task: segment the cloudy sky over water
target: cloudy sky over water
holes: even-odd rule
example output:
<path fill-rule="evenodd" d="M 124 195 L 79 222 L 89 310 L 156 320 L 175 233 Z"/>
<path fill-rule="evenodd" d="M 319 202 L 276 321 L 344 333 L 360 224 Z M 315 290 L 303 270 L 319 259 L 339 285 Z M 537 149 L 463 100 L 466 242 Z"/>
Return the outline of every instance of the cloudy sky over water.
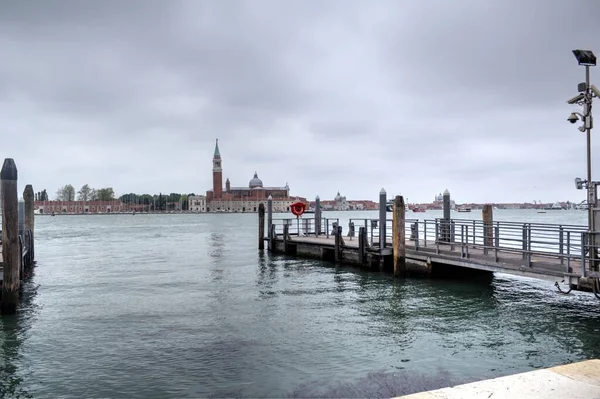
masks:
<path fill-rule="evenodd" d="M 383 186 L 390 195 L 402 193 L 411 201 L 428 201 L 447 187 L 457 202 L 475 202 L 583 200 L 586 194 L 574 189 L 573 177 L 585 177 L 585 135 L 565 119 L 574 108 L 565 101 L 577 94 L 576 84 L 584 79 L 584 68 L 577 65 L 572 48 L 591 48 L 600 56 L 600 2 L 594 1 L 497 0 L 425 1 L 275 1 L 199 1 L 68 1 L 0 1 L 0 156 L 16 159 L 23 189 L 25 182 L 52 193 L 65 184 L 115 187 L 116 192 L 203 192 L 211 186 L 211 162 L 215 139 L 219 140 L 225 175 L 236 186 L 247 185 L 255 170 L 267 186 L 290 184 L 292 195 L 331 198 L 339 191 L 351 199 L 375 199 Z M 593 166 L 600 180 L 600 139 L 593 137 Z M 600 66 L 592 69 L 592 80 L 600 88 Z"/>

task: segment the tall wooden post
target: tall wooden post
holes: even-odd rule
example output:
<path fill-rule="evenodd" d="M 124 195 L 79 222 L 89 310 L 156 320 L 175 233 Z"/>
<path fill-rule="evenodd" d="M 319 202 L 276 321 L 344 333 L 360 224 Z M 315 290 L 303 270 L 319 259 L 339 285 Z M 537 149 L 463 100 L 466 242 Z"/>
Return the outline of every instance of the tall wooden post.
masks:
<path fill-rule="evenodd" d="M 273 200 L 272 195 L 269 195 L 268 199 L 267 200 L 267 225 L 269 230 L 268 231 L 269 239 L 271 236 L 272 215 L 273 213 Z"/>
<path fill-rule="evenodd" d="M 31 267 L 35 261 L 34 242 L 35 244 L 34 235 L 34 193 L 32 185 L 28 184 L 25 188 L 23 193 L 23 197 L 25 204 L 25 217 L 24 228 L 30 231 L 31 236 L 29 246 L 29 258 L 31 262 Z"/>
<path fill-rule="evenodd" d="M 396 196 L 394 201 L 393 212 L 393 252 L 394 274 L 396 276 L 404 276 L 406 267 L 406 261 L 405 256 L 406 256 L 405 223 L 405 206 L 403 196 Z"/>
<path fill-rule="evenodd" d="M 264 240 L 265 218 L 265 207 L 263 203 L 260 203 L 258 209 L 258 240 L 259 238 L 258 249 L 263 251 L 264 247 Z"/>
<path fill-rule="evenodd" d="M 442 233 L 442 241 L 448 243 L 452 241 L 452 237 L 451 230 L 452 229 L 451 222 L 451 207 L 450 194 L 448 190 L 446 189 L 443 194 L 443 210 Z"/>
<path fill-rule="evenodd" d="M 17 178 L 18 173 L 16 165 L 13 159 L 8 158 L 4 160 L 3 166 L 0 172 L 0 189 L 2 205 L 2 244 L 3 266 L 2 301 L 0 308 L 1 314 L 12 314 L 16 313 L 19 295 L 21 256 L 19 242 L 18 209 Z"/>
<path fill-rule="evenodd" d="M 491 204 L 484 204 L 482 211 L 482 216 L 484 227 L 484 245 L 487 247 L 492 247 L 494 242 L 493 237 L 493 209 Z"/>
<path fill-rule="evenodd" d="M 315 201 L 315 234 L 318 238 L 321 232 L 321 211 L 320 198 L 317 194 Z"/>
<path fill-rule="evenodd" d="M 386 247 L 386 231 L 387 209 L 387 195 L 386 191 L 382 188 L 380 192 L 379 199 L 379 246 L 380 250 Z"/>

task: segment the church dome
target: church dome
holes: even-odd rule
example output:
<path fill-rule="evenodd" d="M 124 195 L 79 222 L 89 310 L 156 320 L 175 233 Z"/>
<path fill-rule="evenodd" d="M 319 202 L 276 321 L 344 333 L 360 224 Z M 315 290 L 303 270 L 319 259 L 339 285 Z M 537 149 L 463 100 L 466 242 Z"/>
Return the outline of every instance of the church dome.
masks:
<path fill-rule="evenodd" d="M 254 177 L 250 180 L 249 184 L 249 188 L 253 189 L 251 188 L 263 187 L 263 183 L 262 180 L 258 178 L 257 174 L 255 171 Z"/>
<path fill-rule="evenodd" d="M 339 191 L 338 191 L 336 196 L 334 200 L 337 202 L 342 201 L 342 198 Z"/>

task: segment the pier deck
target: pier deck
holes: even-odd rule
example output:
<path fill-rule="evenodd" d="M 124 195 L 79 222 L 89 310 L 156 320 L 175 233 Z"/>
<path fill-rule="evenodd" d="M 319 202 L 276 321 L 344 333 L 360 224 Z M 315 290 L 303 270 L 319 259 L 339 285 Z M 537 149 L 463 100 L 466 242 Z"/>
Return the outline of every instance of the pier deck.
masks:
<path fill-rule="evenodd" d="M 448 264 L 454 266 L 465 267 L 493 272 L 500 272 L 517 275 L 546 279 L 554 281 L 558 278 L 562 279 L 567 274 L 565 266 L 558 257 L 551 254 L 545 255 L 531 255 L 531 266 L 527 265 L 528 261 L 523 258 L 522 254 L 505 250 L 498 250 L 497 256 L 494 250 L 486 250 L 481 248 L 446 244 L 436 245 L 435 241 L 420 242 L 418 249 L 414 241 L 406 240 L 406 258 L 408 262 Z M 335 237 L 331 236 L 291 236 L 288 243 L 335 248 Z M 580 261 L 572 260 L 570 264 L 571 274 L 580 276 L 581 270 Z M 359 244 L 356 237 L 352 240 L 344 237 L 344 248 L 358 249 Z M 391 255 L 391 240 L 386 240 L 388 245 L 383 252 L 384 256 Z M 278 236 L 275 241 L 283 243 L 283 236 Z M 369 249 L 379 253 L 379 247 Z"/>
<path fill-rule="evenodd" d="M 402 217 L 398 223 L 393 219 L 349 219 L 346 234 L 343 234 L 339 219 L 320 218 L 274 219 L 267 221 L 269 236 L 259 234 L 268 245 L 269 251 L 304 257 L 309 257 L 372 268 L 392 270 L 395 257 L 393 248 L 397 248 L 403 263 L 394 272 L 399 275 L 423 272 L 433 276 L 461 276 L 466 272 L 473 275 L 479 271 L 504 273 L 556 282 L 560 290 L 570 289 L 600 292 L 600 249 L 592 240 L 597 232 L 589 232 L 585 226 L 492 221 L 490 211 L 484 220 L 438 219 L 406 219 Z"/>

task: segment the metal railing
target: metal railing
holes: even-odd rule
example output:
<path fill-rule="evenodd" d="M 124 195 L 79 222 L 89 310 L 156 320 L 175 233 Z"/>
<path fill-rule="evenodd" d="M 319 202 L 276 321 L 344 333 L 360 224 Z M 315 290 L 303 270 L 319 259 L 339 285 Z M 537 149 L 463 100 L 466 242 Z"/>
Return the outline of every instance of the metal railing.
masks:
<path fill-rule="evenodd" d="M 600 278 L 600 264 L 597 260 L 600 256 L 591 256 L 594 250 L 600 254 L 599 243 L 591 247 L 587 226 L 562 224 L 526 223 L 500 221 L 486 222 L 482 220 L 453 219 L 449 220 L 437 218 L 435 219 L 405 219 L 405 238 L 412 242 L 416 250 L 423 248 L 435 248 L 436 253 L 449 249 L 456 252 L 456 256 L 469 258 L 471 250 L 476 249 L 498 262 L 502 253 L 520 254 L 524 264 L 531 266 L 533 257 L 541 257 L 552 258 L 565 267 L 565 272 L 572 273 L 574 264 L 586 266 L 578 272 L 585 277 L 586 272 L 596 272 Z M 357 239 L 359 228 L 364 227 L 370 245 L 377 247 L 379 243 L 381 224 L 379 219 L 351 218 L 347 225 L 342 225 L 342 234 L 349 241 Z M 316 235 L 316 221 L 314 217 L 273 219 L 276 235 L 283 234 L 283 225 L 288 224 L 288 231 L 291 236 L 305 236 Z M 329 218 L 321 217 L 321 236 L 330 237 L 335 226 L 340 224 L 339 218 Z M 393 219 L 386 219 L 386 245 L 391 246 L 393 237 Z M 598 237 L 595 241 L 600 242 L 600 231 Z"/>

